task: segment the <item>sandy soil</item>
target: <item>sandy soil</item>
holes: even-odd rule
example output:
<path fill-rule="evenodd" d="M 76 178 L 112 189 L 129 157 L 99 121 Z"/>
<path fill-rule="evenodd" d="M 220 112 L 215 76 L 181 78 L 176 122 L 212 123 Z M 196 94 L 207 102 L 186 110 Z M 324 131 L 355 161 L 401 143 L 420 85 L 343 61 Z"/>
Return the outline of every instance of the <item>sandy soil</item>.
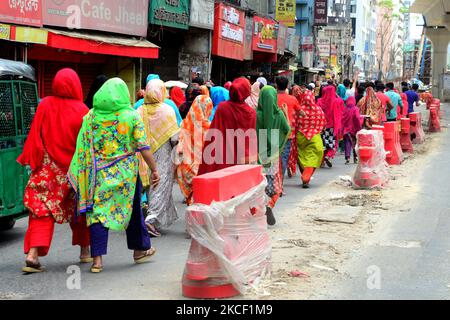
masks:
<path fill-rule="evenodd" d="M 393 216 L 410 211 L 416 196 L 420 191 L 420 168 L 430 160 L 429 154 L 438 149 L 439 141 L 443 138 L 444 134 L 427 134 L 426 141 L 423 145 L 415 145 L 416 151 L 414 155 L 408 155 L 402 166 L 394 166 L 389 168 L 390 179 L 388 184 L 383 190 L 354 190 L 345 179 L 338 178 L 324 186 L 296 207 L 281 215 L 278 228 L 270 231 L 273 245 L 273 261 L 271 281 L 263 281 L 257 293 L 251 293 L 245 298 L 256 299 L 314 299 L 339 280 L 344 280 L 350 276 L 344 272 L 344 266 L 346 261 L 366 244 L 370 243 L 379 231 L 388 228 Z M 354 224 L 334 222 L 320 222 L 313 219 L 319 214 L 323 214 L 333 210 L 337 206 L 345 206 L 358 209 L 359 214 Z M 290 274 L 294 271 L 295 275 Z"/>

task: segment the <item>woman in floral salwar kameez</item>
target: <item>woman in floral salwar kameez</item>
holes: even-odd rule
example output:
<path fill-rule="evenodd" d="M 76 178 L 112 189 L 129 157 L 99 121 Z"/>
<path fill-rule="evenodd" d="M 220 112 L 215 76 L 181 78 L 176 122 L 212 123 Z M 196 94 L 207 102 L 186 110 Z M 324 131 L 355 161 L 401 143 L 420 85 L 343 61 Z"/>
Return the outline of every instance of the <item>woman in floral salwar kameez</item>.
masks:
<path fill-rule="evenodd" d="M 159 237 L 162 233 L 157 229 L 170 227 L 178 218 L 177 211 L 175 206 L 172 194 L 174 180 L 175 168 L 172 158 L 172 152 L 178 141 L 179 134 L 180 130 L 177 124 L 175 113 L 163 103 L 166 96 L 166 88 L 164 82 L 158 79 L 153 79 L 147 85 L 144 105 L 137 110 L 143 120 L 147 136 L 148 142 L 154 155 L 158 170 L 161 176 L 161 183 L 156 187 L 150 186 L 148 167 L 144 161 L 140 161 L 140 174 L 144 187 L 147 191 L 148 203 L 148 213 L 146 219 L 146 224 L 149 232 L 152 236 Z"/>
<path fill-rule="evenodd" d="M 90 111 L 82 101 L 83 95 L 80 79 L 73 69 L 62 69 L 56 75 L 52 84 L 53 95 L 43 99 L 39 105 L 22 153 L 17 161 L 24 166 L 29 165 L 32 171 L 24 196 L 24 205 L 29 211 L 29 224 L 24 243 L 24 251 L 26 255 L 26 267 L 22 268 L 25 273 L 36 273 L 44 270 L 39 261 L 38 257 L 47 255 L 51 245 L 55 224 L 70 223 L 73 233 L 72 244 L 81 246 L 80 263 L 91 263 L 89 251 L 89 231 L 86 226 L 86 222 L 83 216 L 74 217 L 75 206 L 74 201 L 74 194 L 67 179 L 67 174 L 71 160 L 75 151 L 77 138 L 84 116 Z"/>
<path fill-rule="evenodd" d="M 192 186 L 193 178 L 197 176 L 202 159 L 205 136 L 209 129 L 211 123 L 209 119 L 213 109 L 213 103 L 211 99 L 204 95 L 200 95 L 195 99 L 187 116 L 182 122 L 179 143 L 177 147 L 177 156 L 179 164 L 177 167 L 177 177 L 178 183 L 188 205 L 192 205 L 193 196 Z"/>
<path fill-rule="evenodd" d="M 291 130 L 288 119 L 287 110 L 283 110 L 278 107 L 278 103 L 277 90 L 270 86 L 265 86 L 260 93 L 257 111 L 257 119 L 256 128 L 258 133 L 259 149 L 259 162 L 263 165 L 265 172 L 268 185 L 265 192 L 270 199 L 266 212 L 268 225 L 274 225 L 276 220 L 273 214 L 273 209 L 282 192 L 282 182 L 280 154 L 289 138 Z"/>
<path fill-rule="evenodd" d="M 69 180 L 77 193 L 78 209 L 80 213 L 85 213 L 90 231 L 91 241 L 91 254 L 95 261 L 90 272 L 97 273 L 103 271 L 102 256 L 107 254 L 108 231 L 126 231 L 127 235 L 128 248 L 134 251 L 134 259 L 136 263 L 144 263 L 157 251 L 151 246 L 140 205 L 141 187 L 140 180 L 138 176 L 138 160 L 135 152 L 140 153 L 152 170 L 151 179 L 155 185 L 159 182 L 159 178 L 151 151 L 147 141 L 144 126 L 138 113 L 131 107 L 129 91 L 124 81 L 118 78 L 113 78 L 105 83 L 94 97 L 94 107 L 84 119 L 78 138 L 76 151 L 69 170 Z"/>

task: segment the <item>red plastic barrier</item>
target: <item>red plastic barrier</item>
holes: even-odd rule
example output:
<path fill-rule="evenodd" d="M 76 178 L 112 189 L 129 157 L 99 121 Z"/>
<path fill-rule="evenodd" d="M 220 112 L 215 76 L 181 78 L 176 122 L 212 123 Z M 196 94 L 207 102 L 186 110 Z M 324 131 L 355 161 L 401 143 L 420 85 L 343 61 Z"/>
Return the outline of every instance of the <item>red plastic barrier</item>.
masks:
<path fill-rule="evenodd" d="M 379 128 L 374 130 L 361 130 L 357 135 L 357 145 L 356 149 L 358 153 L 359 159 L 358 165 L 353 178 L 353 183 L 354 187 L 368 189 L 385 186 L 388 176 L 386 168 L 386 153 L 384 146 L 383 132 Z"/>
<path fill-rule="evenodd" d="M 387 153 L 386 158 L 387 163 L 391 165 L 399 165 L 403 162 L 404 158 L 403 152 L 401 147 L 400 138 L 400 133 L 399 126 L 398 122 L 385 122 L 383 126 L 373 126 L 372 129 L 382 131 L 384 135 L 384 146 Z"/>
<path fill-rule="evenodd" d="M 410 153 L 414 153 L 414 150 L 413 145 L 411 139 L 410 130 L 411 132 L 410 123 L 410 119 L 408 118 L 402 118 L 401 121 L 401 129 L 400 138 L 402 150 L 404 152 Z"/>
<path fill-rule="evenodd" d="M 422 126 L 422 114 L 419 112 L 415 112 L 409 114 L 411 130 L 411 134 L 415 136 L 415 137 L 412 141 L 413 144 L 422 144 L 425 140 L 425 133 Z"/>
<path fill-rule="evenodd" d="M 435 107 L 430 107 L 429 127 L 429 132 L 439 132 L 441 129 L 440 125 L 440 121 L 438 111 L 439 110 Z"/>
<path fill-rule="evenodd" d="M 248 281 L 252 282 L 252 276 L 259 274 L 267 264 L 267 259 L 259 252 L 267 252 L 270 248 L 270 240 L 267 230 L 267 223 L 265 215 L 266 206 L 264 188 L 251 200 L 240 202 L 240 197 L 261 186 L 264 180 L 261 166 L 241 165 L 196 177 L 193 181 L 193 192 L 195 204 L 187 210 L 187 228 L 192 237 L 191 246 L 182 282 L 182 292 L 185 297 L 203 299 L 229 298 L 240 294 L 239 288 L 234 285 L 229 266 L 234 263 Z M 233 211 L 224 215 L 216 210 L 212 216 L 207 210 L 202 211 L 197 208 L 204 207 L 213 208 L 216 204 L 226 201 L 238 201 Z M 227 268 L 224 259 L 230 263 Z M 227 205 L 226 210 L 232 210 Z M 254 263 L 249 266 L 248 261 Z"/>
<path fill-rule="evenodd" d="M 442 109 L 441 111 L 441 103 L 440 99 L 433 99 L 430 104 L 430 108 L 433 107 L 435 107 L 439 116 L 439 118 L 443 118 L 444 114 Z"/>

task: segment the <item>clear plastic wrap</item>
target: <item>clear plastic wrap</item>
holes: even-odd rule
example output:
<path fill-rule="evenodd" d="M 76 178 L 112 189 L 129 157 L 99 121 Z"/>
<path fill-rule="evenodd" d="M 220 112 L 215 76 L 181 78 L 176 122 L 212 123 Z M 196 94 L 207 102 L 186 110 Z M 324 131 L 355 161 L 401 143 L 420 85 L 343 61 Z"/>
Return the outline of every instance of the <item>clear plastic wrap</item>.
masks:
<path fill-rule="evenodd" d="M 361 130 L 357 135 L 357 145 L 356 149 L 359 159 L 358 165 L 352 181 L 354 188 L 364 189 L 381 188 L 386 184 L 389 178 L 388 169 L 388 165 L 386 161 L 386 156 L 387 154 L 384 147 L 384 141 L 383 132 L 379 130 Z"/>
<path fill-rule="evenodd" d="M 0 59 L 0 77 L 7 76 L 22 76 L 27 78 L 33 81 L 36 81 L 34 68 L 27 64 L 21 62 L 3 59 Z"/>
<path fill-rule="evenodd" d="M 214 202 L 210 205 L 194 204 L 187 209 L 187 229 L 192 238 L 192 242 L 183 280 L 184 284 L 191 286 L 200 286 L 199 281 L 203 282 L 202 286 L 219 286 L 231 284 L 243 295 L 249 287 L 255 287 L 263 275 L 269 274 L 271 266 L 271 248 L 265 213 L 268 200 L 265 191 L 267 183 L 265 178 L 262 183 L 246 192 L 230 200 L 222 202 Z"/>

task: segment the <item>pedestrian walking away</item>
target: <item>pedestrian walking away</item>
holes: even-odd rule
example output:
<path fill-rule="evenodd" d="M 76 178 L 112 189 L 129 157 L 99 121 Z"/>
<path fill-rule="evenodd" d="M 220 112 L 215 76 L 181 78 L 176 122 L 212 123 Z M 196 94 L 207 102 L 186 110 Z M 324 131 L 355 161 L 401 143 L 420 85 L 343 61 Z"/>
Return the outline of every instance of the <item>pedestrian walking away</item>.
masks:
<path fill-rule="evenodd" d="M 29 273 L 40 272 L 44 270 L 40 263 L 38 258 L 48 254 L 52 240 L 55 224 L 70 223 L 73 232 L 72 244 L 81 246 L 80 262 L 90 262 L 89 243 L 89 234 L 84 216 L 75 216 L 75 196 L 67 178 L 67 174 L 72 157 L 75 151 L 78 134 L 85 115 L 90 111 L 82 101 L 83 97 L 80 79 L 73 69 L 62 69 L 56 75 L 52 84 L 52 95 L 43 99 L 39 105 L 22 153 L 17 160 L 23 166 L 30 165 L 32 172 L 24 196 L 24 205 L 29 211 L 29 225 L 25 236 L 24 251 L 26 255 L 26 265 L 22 271 Z"/>
<path fill-rule="evenodd" d="M 164 103 L 166 95 L 166 88 L 164 82 L 158 79 L 153 79 L 147 85 L 144 105 L 139 108 L 138 111 L 142 118 L 144 123 L 147 136 L 147 144 L 150 146 L 156 162 L 158 171 L 161 179 L 160 183 L 156 186 L 151 186 L 151 173 L 147 164 L 141 156 L 139 156 L 140 163 L 139 170 L 143 185 L 147 191 L 148 205 L 148 211 L 146 219 L 146 224 L 151 235 L 156 237 L 161 235 L 160 228 L 167 228 L 173 224 L 178 218 L 177 210 L 175 206 L 172 193 L 174 180 L 175 167 L 172 160 L 172 152 L 178 142 L 180 129 L 178 127 L 175 112 Z"/>
<path fill-rule="evenodd" d="M 149 236 L 145 229 L 142 213 L 140 209 L 140 181 L 138 177 L 138 160 L 135 152 L 140 152 L 152 171 L 151 180 L 155 186 L 159 181 L 159 177 L 154 160 L 147 141 L 144 125 L 138 113 L 131 107 L 129 90 L 124 81 L 118 78 L 113 78 L 106 82 L 94 97 L 93 108 L 84 119 L 78 138 L 76 151 L 71 163 L 69 173 L 69 180 L 77 195 L 77 206 L 79 214 L 85 214 L 91 237 L 91 255 L 95 259 L 91 269 L 91 273 L 100 273 L 103 269 L 102 256 L 107 254 L 108 235 L 109 230 L 118 231 L 127 231 L 127 240 L 129 249 L 134 250 L 134 262 L 141 263 L 146 261 L 157 251 L 151 247 Z"/>

